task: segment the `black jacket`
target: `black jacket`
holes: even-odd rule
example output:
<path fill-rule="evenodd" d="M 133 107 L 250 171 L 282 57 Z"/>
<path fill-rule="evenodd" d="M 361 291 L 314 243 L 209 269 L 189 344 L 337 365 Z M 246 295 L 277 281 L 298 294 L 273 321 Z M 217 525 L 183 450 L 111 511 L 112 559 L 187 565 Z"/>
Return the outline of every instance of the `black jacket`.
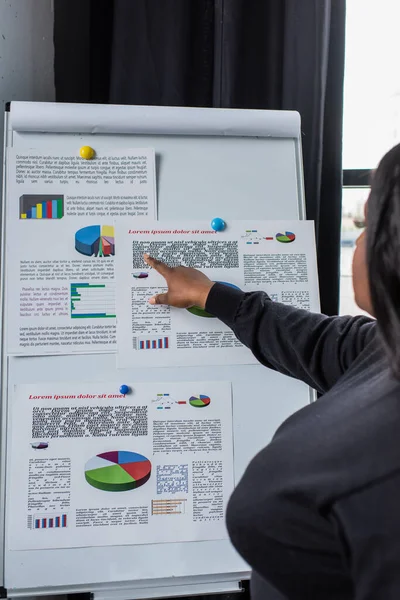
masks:
<path fill-rule="evenodd" d="M 245 293 L 216 283 L 211 290 L 206 309 L 227 324 L 263 365 L 303 381 L 324 394 L 322 398 L 291 416 L 277 431 L 271 443 L 253 459 L 231 498 L 227 512 L 227 525 L 233 544 L 258 575 L 271 584 L 288 600 L 400 600 L 400 382 L 392 376 L 378 335 L 376 322 L 366 317 L 327 317 L 273 302 L 263 292 Z M 257 595 L 256 600 L 269 600 L 266 596 Z"/>

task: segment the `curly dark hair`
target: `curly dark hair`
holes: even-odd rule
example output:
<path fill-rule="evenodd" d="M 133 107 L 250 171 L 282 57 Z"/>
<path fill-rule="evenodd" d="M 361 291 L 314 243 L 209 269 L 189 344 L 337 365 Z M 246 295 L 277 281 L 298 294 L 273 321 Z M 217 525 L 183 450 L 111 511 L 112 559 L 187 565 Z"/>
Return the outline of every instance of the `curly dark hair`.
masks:
<path fill-rule="evenodd" d="M 396 377 L 400 379 L 400 144 L 394 147 L 384 156 L 373 175 L 371 182 L 371 191 L 368 201 L 367 226 L 367 259 L 371 301 L 374 313 L 383 342 L 388 354 L 392 370 Z"/>

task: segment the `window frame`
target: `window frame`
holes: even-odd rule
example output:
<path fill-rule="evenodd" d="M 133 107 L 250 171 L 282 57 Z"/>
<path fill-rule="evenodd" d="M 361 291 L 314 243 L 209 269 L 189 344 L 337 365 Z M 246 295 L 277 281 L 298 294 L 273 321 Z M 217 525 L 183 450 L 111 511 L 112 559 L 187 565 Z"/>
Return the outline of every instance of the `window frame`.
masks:
<path fill-rule="evenodd" d="M 343 169 L 343 179 L 342 188 L 369 188 L 370 184 L 372 169 Z"/>

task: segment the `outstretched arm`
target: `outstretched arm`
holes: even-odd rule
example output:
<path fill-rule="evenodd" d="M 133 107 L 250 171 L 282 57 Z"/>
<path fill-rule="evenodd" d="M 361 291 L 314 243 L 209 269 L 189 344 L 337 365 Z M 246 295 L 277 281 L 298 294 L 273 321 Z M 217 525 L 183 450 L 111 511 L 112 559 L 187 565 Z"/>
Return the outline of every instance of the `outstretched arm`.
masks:
<path fill-rule="evenodd" d="M 220 319 L 232 329 L 240 341 L 250 349 L 261 364 L 285 374 L 301 380 L 321 392 L 326 392 L 344 373 L 357 357 L 374 334 L 374 321 L 366 317 L 329 317 L 271 301 L 264 292 L 245 293 L 217 283 L 210 290 L 206 303 L 206 310 Z"/>
<path fill-rule="evenodd" d="M 144 260 L 164 277 L 168 286 L 167 293 L 157 295 L 150 299 L 150 304 L 168 304 L 182 309 L 195 305 L 205 308 L 229 326 L 234 332 L 240 341 L 250 349 L 261 364 L 285 374 L 301 380 L 321 392 L 326 392 L 351 365 L 374 334 L 375 325 L 373 320 L 365 317 L 328 317 L 272 302 L 264 292 L 245 293 L 222 284 L 212 282 L 202 273 L 194 269 L 183 267 L 170 267 L 146 255 Z"/>

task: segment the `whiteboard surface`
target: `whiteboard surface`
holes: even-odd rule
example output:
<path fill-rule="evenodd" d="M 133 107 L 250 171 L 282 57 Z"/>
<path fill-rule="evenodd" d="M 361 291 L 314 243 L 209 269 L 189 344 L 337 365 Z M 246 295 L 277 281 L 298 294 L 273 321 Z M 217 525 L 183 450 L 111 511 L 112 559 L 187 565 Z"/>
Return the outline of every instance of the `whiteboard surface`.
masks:
<path fill-rule="evenodd" d="M 56 148 L 65 153 L 69 151 L 75 152 L 84 144 L 92 145 L 95 149 L 108 152 L 114 149 L 121 151 L 134 147 L 154 147 L 156 154 L 156 170 L 159 219 L 210 219 L 219 216 L 225 219 L 296 219 L 300 217 L 302 199 L 299 194 L 296 144 L 291 139 L 252 138 L 203 136 L 113 135 L 96 135 L 94 141 L 90 135 L 23 134 L 13 132 L 14 148 Z"/>
<path fill-rule="evenodd" d="M 28 133 L 38 132 L 67 133 L 74 132 L 100 134 L 161 134 L 232 136 L 299 138 L 300 132 L 300 114 L 294 111 L 276 111 L 229 109 L 190 108 L 159 106 L 115 105 L 51 103 L 16 102 L 12 104 L 10 123 L 13 130 Z"/>
<path fill-rule="evenodd" d="M 14 132 L 9 128 L 8 144 L 21 149 L 34 148 L 76 150 L 84 143 L 106 151 L 137 147 L 154 147 L 157 155 L 157 181 L 160 219 L 210 219 L 219 216 L 229 223 L 229 219 L 295 219 L 304 217 L 302 179 L 299 139 L 292 138 L 180 135 L 94 135 Z M 248 574 L 248 568 L 227 540 L 192 543 L 9 552 L 6 538 L 4 584 L 10 595 L 103 589 L 136 583 L 137 586 L 152 585 L 192 584 L 239 580 Z M 310 401 L 310 391 L 305 385 L 270 371 L 258 365 L 243 365 L 232 367 L 205 367 L 115 370 L 115 355 L 81 355 L 20 358 L 8 357 L 8 398 L 15 384 L 72 380 L 81 381 L 113 381 L 135 387 L 135 381 L 176 381 L 220 380 L 232 382 L 234 431 L 235 481 L 239 479 L 254 454 L 267 444 L 277 427 L 292 413 Z"/>

